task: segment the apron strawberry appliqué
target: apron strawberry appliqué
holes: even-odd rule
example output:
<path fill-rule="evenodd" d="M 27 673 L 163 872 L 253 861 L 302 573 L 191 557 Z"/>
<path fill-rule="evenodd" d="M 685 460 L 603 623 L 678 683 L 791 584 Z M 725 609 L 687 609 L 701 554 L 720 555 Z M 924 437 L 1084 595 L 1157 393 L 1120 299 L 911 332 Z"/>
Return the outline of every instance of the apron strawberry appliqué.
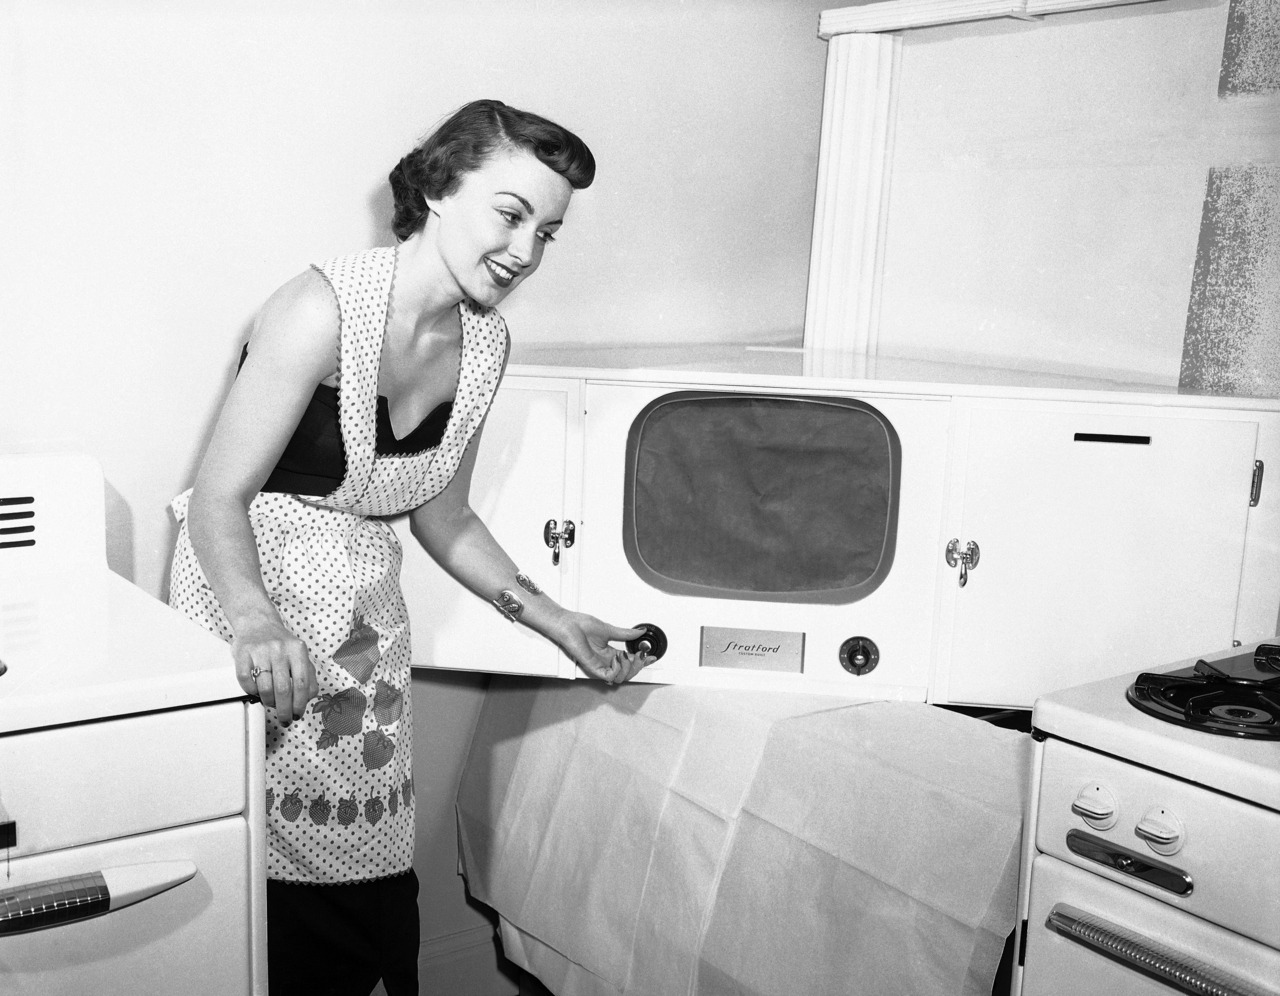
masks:
<path fill-rule="evenodd" d="M 355 736 L 361 732 L 367 701 L 365 697 L 358 689 L 348 688 L 334 694 L 323 694 L 313 701 L 311 708 L 320 717 L 323 729 L 315 745 L 320 749 L 336 746 L 341 736 Z"/>

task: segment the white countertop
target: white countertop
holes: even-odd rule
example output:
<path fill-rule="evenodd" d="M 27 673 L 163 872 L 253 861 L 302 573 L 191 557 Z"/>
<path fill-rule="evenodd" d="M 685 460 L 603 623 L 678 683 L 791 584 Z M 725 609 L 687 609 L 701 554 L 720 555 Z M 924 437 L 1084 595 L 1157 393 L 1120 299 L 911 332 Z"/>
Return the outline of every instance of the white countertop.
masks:
<path fill-rule="evenodd" d="M 235 678 L 227 644 L 120 577 L 104 569 L 76 574 L 44 574 L 0 583 L 0 659 L 8 669 L 0 677 L 0 734 L 245 697 Z"/>
<path fill-rule="evenodd" d="M 1104 376 L 1086 371 L 1042 371 L 883 355 L 871 357 L 832 351 L 816 351 L 785 345 L 726 343 L 655 344 L 630 346 L 513 341 L 509 375 L 627 381 L 737 385 L 874 393 L 878 390 L 942 397 L 960 396 L 1057 398 L 1186 407 L 1225 407 L 1280 411 L 1280 399 L 1238 398 L 1181 391 L 1176 385 L 1155 383 L 1124 375 Z"/>

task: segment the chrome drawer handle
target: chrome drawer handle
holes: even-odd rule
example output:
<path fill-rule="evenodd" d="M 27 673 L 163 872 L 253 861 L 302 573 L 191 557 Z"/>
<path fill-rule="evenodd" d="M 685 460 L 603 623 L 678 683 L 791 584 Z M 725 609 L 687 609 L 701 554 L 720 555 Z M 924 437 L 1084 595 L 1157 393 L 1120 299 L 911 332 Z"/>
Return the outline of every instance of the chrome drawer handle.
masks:
<path fill-rule="evenodd" d="M 38 882 L 0 894 L 0 936 L 46 929 L 104 914 L 136 903 L 186 882 L 196 874 L 196 866 L 188 861 L 166 861 L 125 866 Z"/>
<path fill-rule="evenodd" d="M 1045 925 L 1069 938 L 1120 960 L 1128 965 L 1152 974 L 1181 991 L 1196 996 L 1269 996 L 1265 991 L 1244 980 L 1159 944 L 1137 933 L 1066 904 L 1054 904 Z"/>
<path fill-rule="evenodd" d="M 1102 838 L 1074 829 L 1066 834 L 1066 846 L 1073 853 L 1180 896 L 1189 896 L 1195 887 L 1191 876 L 1181 869 L 1112 843 Z"/>

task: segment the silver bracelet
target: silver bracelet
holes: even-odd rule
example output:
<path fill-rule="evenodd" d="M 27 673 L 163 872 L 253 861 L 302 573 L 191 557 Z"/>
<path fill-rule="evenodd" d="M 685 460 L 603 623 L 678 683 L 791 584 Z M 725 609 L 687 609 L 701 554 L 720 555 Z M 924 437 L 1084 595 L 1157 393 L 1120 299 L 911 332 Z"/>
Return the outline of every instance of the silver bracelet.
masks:
<path fill-rule="evenodd" d="M 516 580 L 520 587 L 531 594 L 541 594 L 542 590 L 533 580 L 523 573 L 516 573 Z"/>
<path fill-rule="evenodd" d="M 500 613 L 510 621 L 514 623 L 523 610 L 523 603 L 511 590 L 503 590 L 498 598 L 490 601 Z"/>

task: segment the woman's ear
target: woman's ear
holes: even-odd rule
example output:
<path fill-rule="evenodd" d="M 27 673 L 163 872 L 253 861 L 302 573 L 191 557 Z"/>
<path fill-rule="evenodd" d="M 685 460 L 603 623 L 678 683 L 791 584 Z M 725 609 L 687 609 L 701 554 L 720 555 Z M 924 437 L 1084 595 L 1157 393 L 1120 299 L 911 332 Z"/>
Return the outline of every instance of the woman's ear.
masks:
<path fill-rule="evenodd" d="M 441 207 L 443 203 L 443 198 L 438 198 L 424 197 L 424 199 L 427 209 L 432 213 L 439 215 Z"/>

